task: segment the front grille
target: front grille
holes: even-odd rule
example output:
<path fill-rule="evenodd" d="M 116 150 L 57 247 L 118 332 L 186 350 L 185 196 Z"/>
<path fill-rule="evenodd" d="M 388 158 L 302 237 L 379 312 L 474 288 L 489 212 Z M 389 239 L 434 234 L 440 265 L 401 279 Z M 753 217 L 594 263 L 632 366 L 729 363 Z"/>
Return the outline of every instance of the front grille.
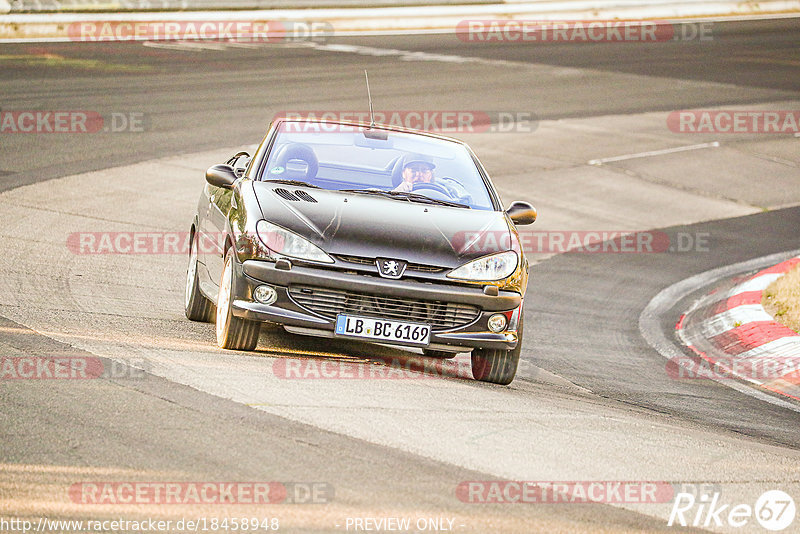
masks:
<path fill-rule="evenodd" d="M 409 263 L 406 270 L 418 271 L 416 272 L 437 273 L 442 272 L 446 270 L 445 268 L 435 266 L 420 264 L 413 263 Z"/>
<path fill-rule="evenodd" d="M 480 312 L 478 307 L 466 304 L 418 300 L 399 297 L 391 297 L 304 286 L 289 286 L 289 296 L 301 307 L 330 319 L 335 319 L 337 314 L 350 314 L 430 324 L 433 330 L 446 330 L 466 325 L 476 320 Z"/>
<path fill-rule="evenodd" d="M 412 263 L 408 263 L 406 270 L 406 272 L 411 271 L 426 273 L 437 273 L 444 272 L 446 268 L 424 264 Z M 337 258 L 345 262 L 363 265 L 370 265 L 375 266 L 375 258 L 341 255 L 336 255 Z"/>
<path fill-rule="evenodd" d="M 371 265 L 375 266 L 375 260 L 373 259 L 363 257 L 340 255 L 335 256 L 345 262 L 363 265 Z"/>

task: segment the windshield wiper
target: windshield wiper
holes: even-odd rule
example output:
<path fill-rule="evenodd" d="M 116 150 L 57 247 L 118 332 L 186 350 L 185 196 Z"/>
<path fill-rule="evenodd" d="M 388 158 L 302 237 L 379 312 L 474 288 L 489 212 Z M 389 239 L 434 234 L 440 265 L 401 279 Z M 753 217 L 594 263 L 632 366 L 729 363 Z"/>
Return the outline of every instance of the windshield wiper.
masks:
<path fill-rule="evenodd" d="M 454 202 L 431 198 L 417 193 L 397 191 L 388 191 L 377 189 L 346 189 L 339 192 L 345 192 L 367 194 L 374 194 L 396 199 L 419 202 L 429 204 L 435 204 L 470 209 L 470 206 Z"/>
<path fill-rule="evenodd" d="M 398 191 L 385 191 L 384 193 L 388 194 L 396 198 L 405 198 L 411 201 L 416 201 L 424 203 L 445 205 L 447 206 L 471 209 L 468 205 L 455 202 L 431 198 L 427 196 L 418 193 Z"/>
<path fill-rule="evenodd" d="M 374 194 L 378 194 L 382 195 L 391 193 L 392 192 L 374 188 L 368 189 L 344 189 L 338 190 L 339 192 L 352 193 Z"/>
<path fill-rule="evenodd" d="M 283 179 L 267 179 L 262 182 L 278 183 L 288 185 L 303 186 L 313 188 L 320 188 L 320 186 L 297 180 Z"/>

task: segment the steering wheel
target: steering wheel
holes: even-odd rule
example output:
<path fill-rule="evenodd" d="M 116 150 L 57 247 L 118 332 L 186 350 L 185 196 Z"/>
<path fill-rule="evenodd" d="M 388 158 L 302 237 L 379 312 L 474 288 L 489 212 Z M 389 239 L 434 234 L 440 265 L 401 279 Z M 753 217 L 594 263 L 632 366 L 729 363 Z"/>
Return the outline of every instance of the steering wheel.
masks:
<path fill-rule="evenodd" d="M 436 191 L 445 195 L 449 198 L 453 198 L 452 193 L 444 186 L 435 182 L 415 182 L 412 188 L 412 192 L 416 192 L 422 190 L 431 190 Z"/>

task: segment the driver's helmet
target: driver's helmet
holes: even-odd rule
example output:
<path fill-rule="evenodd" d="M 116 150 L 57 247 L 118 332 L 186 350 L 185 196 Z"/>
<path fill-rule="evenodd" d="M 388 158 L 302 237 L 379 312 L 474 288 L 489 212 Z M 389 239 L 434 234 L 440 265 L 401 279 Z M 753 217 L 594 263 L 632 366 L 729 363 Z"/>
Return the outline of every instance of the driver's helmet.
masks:
<path fill-rule="evenodd" d="M 436 166 L 430 157 L 424 155 L 409 153 L 404 156 L 403 161 L 402 168 L 405 169 L 410 166 L 413 170 L 422 169 L 426 169 L 432 171 Z"/>

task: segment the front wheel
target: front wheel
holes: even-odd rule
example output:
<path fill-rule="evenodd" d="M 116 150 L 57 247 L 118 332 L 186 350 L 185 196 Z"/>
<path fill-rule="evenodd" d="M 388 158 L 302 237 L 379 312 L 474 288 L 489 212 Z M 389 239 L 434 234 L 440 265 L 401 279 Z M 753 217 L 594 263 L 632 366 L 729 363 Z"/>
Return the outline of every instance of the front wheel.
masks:
<path fill-rule="evenodd" d="M 220 283 L 217 303 L 216 322 L 216 336 L 218 346 L 225 349 L 238 350 L 253 350 L 257 346 L 260 328 L 260 323 L 239 318 L 233 315 L 232 302 L 234 293 L 233 289 L 235 281 L 233 272 L 234 264 L 233 250 L 231 247 L 226 253 L 223 271 Z"/>
<path fill-rule="evenodd" d="M 476 380 L 503 385 L 511 384 L 515 376 L 520 358 L 523 335 L 523 319 L 522 310 L 520 310 L 519 326 L 517 330 L 518 338 L 516 347 L 512 350 L 492 349 L 473 349 L 471 357 L 471 364 L 473 376 Z"/>

